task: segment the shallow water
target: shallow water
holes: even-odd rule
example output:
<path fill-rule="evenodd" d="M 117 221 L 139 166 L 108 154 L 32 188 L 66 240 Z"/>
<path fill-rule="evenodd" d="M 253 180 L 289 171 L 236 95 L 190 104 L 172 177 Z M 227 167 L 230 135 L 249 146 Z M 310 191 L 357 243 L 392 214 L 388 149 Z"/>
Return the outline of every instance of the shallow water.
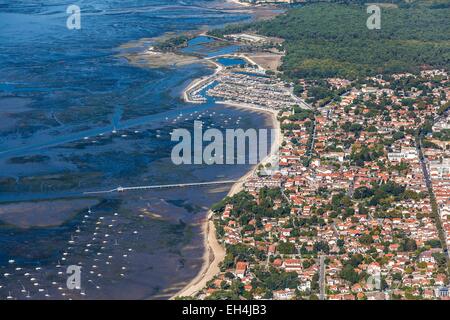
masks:
<path fill-rule="evenodd" d="M 209 206 L 223 198 L 230 186 L 155 190 L 86 197 L 84 191 L 111 189 L 120 186 L 149 185 L 237 179 L 250 169 L 250 165 L 189 165 L 175 166 L 169 158 L 174 142 L 170 141 L 170 132 L 178 127 L 192 130 L 194 120 L 203 120 L 205 128 L 258 128 L 271 126 L 266 115 L 216 105 L 210 98 L 204 105 L 187 105 L 180 100 L 181 92 L 191 80 L 214 72 L 202 63 L 178 68 L 148 69 L 134 67 L 119 57 L 120 46 L 131 41 L 159 36 L 166 32 L 179 32 L 244 20 L 249 16 L 214 9 L 211 1 L 135 0 L 117 1 L 82 0 L 77 2 L 82 10 L 82 30 L 66 29 L 66 4 L 58 0 L 37 1 L 21 0 L 12 2 L 0 0 L 0 40 L 2 44 L 0 55 L 0 197 L 0 240 L 0 300 L 9 296 L 15 299 L 122 298 L 130 299 L 167 298 L 195 276 L 200 268 L 203 251 L 200 227 Z M 69 290 L 66 286 L 66 268 L 70 265 L 82 266 L 82 290 Z M 205 52 L 206 57 L 235 51 L 236 47 L 227 47 L 206 51 L 199 47 L 202 43 L 193 43 L 191 49 Z M 47 201 L 62 205 L 56 210 Z"/>
<path fill-rule="evenodd" d="M 226 57 L 222 57 L 217 59 L 217 62 L 221 64 L 226 67 L 233 66 L 245 65 L 246 64 L 246 60 L 239 58 L 232 58 Z"/>

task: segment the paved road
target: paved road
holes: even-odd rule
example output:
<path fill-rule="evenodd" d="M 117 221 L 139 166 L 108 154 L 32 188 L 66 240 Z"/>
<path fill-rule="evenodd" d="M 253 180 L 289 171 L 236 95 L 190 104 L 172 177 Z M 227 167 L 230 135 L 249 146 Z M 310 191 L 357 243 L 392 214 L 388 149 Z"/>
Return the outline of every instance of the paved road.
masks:
<path fill-rule="evenodd" d="M 432 182 L 427 167 L 425 158 L 422 151 L 423 149 L 422 145 L 422 141 L 419 137 L 419 144 L 415 145 L 418 152 L 421 165 L 425 180 L 426 185 L 429 191 L 430 195 L 432 195 L 431 200 L 434 204 L 435 208 L 439 210 L 433 190 L 432 186 Z M 442 226 L 442 222 L 438 211 L 436 219 L 436 225 L 438 229 L 441 242 L 444 250 L 447 254 L 447 260 L 450 260 L 450 253 L 448 250 L 447 241 L 445 231 Z"/>
<path fill-rule="evenodd" d="M 321 300 L 325 300 L 325 257 L 324 255 L 320 255 L 319 258 L 319 291 L 320 289 L 319 298 Z"/>

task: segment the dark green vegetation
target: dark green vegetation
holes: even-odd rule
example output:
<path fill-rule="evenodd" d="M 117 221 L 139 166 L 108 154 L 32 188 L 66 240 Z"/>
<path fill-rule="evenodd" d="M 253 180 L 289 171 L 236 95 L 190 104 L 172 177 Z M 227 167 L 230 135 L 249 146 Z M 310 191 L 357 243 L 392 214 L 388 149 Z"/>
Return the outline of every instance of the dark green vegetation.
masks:
<path fill-rule="evenodd" d="M 165 51 L 173 51 L 180 48 L 187 47 L 188 45 L 189 40 L 190 40 L 195 37 L 192 35 L 187 35 L 183 34 L 183 35 L 178 36 L 167 39 L 156 44 L 155 46 L 158 50 Z"/>
<path fill-rule="evenodd" d="M 188 200 L 184 199 L 179 199 L 175 200 L 165 200 L 169 203 L 178 207 L 185 209 L 187 212 L 195 214 L 198 213 L 202 211 L 202 207 L 195 204 L 190 203 Z"/>
<path fill-rule="evenodd" d="M 367 205 L 365 206 L 377 206 L 380 210 L 375 214 L 379 217 L 391 217 L 386 211 L 390 204 L 397 201 L 404 200 L 412 199 L 417 201 L 427 196 L 425 194 L 421 194 L 411 190 L 407 189 L 403 186 L 390 181 L 389 182 L 379 185 L 374 184 L 371 188 L 363 187 L 357 188 L 354 192 L 353 199 L 360 200 L 365 200 Z M 396 213 L 390 213 L 395 216 Z"/>
<path fill-rule="evenodd" d="M 266 35 L 283 37 L 286 41 L 285 46 L 287 53 L 283 66 L 286 75 L 292 78 L 301 77 L 325 77 L 340 76 L 351 78 L 368 74 L 387 73 L 402 71 L 417 71 L 420 65 L 431 65 L 437 67 L 448 67 L 450 60 L 450 25 L 447 20 L 450 14 L 450 9 L 383 9 L 381 15 L 381 30 L 369 30 L 366 25 L 368 15 L 364 7 L 321 4 L 293 10 L 286 15 L 282 16 L 260 26 L 259 31 Z"/>
<path fill-rule="evenodd" d="M 41 155 L 31 155 L 33 156 L 28 156 L 14 157 L 9 159 L 8 162 L 12 164 L 17 164 L 36 163 L 41 163 L 50 160 L 50 157 Z"/>
<path fill-rule="evenodd" d="M 450 131 L 449 129 L 445 129 L 440 132 L 433 132 L 433 138 L 435 138 L 442 141 L 450 141 Z"/>
<path fill-rule="evenodd" d="M 364 162 L 367 161 L 374 161 L 383 155 L 383 151 L 382 146 L 378 146 L 370 148 L 364 145 L 365 146 L 362 146 L 361 150 L 356 151 L 352 151 L 350 157 L 353 163 L 359 166 L 364 166 Z"/>
<path fill-rule="evenodd" d="M 20 183 L 17 182 L 16 178 L 0 176 L 0 192 L 47 192 L 73 189 L 82 186 L 100 185 L 103 175 L 98 172 L 87 173 L 81 172 L 73 172 L 65 171 L 60 173 L 40 175 L 28 176 L 20 177 Z"/>
<path fill-rule="evenodd" d="M 381 30 L 369 30 L 365 24 L 369 16 L 366 12 L 366 6 L 321 3 L 290 10 L 287 14 L 279 16 L 272 20 L 245 26 L 232 27 L 222 33 L 234 32 L 247 29 L 252 29 L 261 34 L 285 39 L 284 47 L 286 54 L 281 68 L 285 75 L 290 79 L 303 78 L 343 77 L 353 79 L 362 76 L 403 71 L 416 72 L 422 67 L 431 66 L 439 68 L 448 68 L 450 64 L 450 9 L 446 5 L 421 7 L 413 6 L 401 6 L 397 8 L 381 8 Z"/>
<path fill-rule="evenodd" d="M 227 197 L 220 202 L 211 207 L 214 212 L 222 212 L 226 204 L 232 204 L 234 208 L 232 216 L 238 219 L 241 225 L 246 225 L 252 218 L 256 218 L 259 224 L 261 217 L 275 217 L 288 216 L 290 213 L 290 207 L 286 200 L 282 195 L 281 190 L 278 188 L 271 189 L 267 188 L 261 188 L 259 195 L 259 203 L 257 204 L 254 198 L 248 193 L 243 191 L 231 197 Z"/>

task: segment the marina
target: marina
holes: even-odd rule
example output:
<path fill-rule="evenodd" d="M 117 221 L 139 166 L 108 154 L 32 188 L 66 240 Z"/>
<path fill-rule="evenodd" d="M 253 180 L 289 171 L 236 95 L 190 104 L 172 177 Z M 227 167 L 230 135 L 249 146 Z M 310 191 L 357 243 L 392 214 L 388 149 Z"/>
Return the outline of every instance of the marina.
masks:
<path fill-rule="evenodd" d="M 19 63 L 22 67 L 11 73 L 2 68 L 2 91 L 0 113 L 5 120 L 0 127 L 0 298 L 10 300 L 47 299 L 168 299 L 197 275 L 204 262 L 203 225 L 209 208 L 226 196 L 231 186 L 251 169 L 250 165 L 228 166 L 175 166 L 170 162 L 171 134 L 176 127 L 191 130 L 194 120 L 202 120 L 205 128 L 270 128 L 273 122 L 262 112 L 225 107 L 204 94 L 216 83 L 205 82 L 192 97 L 201 103 L 188 104 L 179 97 L 193 79 L 208 78 L 214 70 L 207 64 L 191 59 L 191 63 L 164 68 L 135 64 L 123 57 L 131 51 L 143 50 L 143 57 L 150 59 L 155 56 L 147 51 L 150 45 L 139 48 L 126 47 L 133 41 L 145 42 L 144 38 L 160 36 L 167 32 L 197 29 L 205 25 L 219 25 L 246 20 L 250 16 L 240 12 L 210 9 L 211 4 L 200 0 L 174 7 L 162 0 L 151 0 L 153 6 L 142 8 L 142 12 L 132 7 L 123 9 L 137 14 L 96 16 L 96 28 L 86 28 L 84 33 L 71 33 L 59 27 L 59 17 L 47 8 L 32 5 L 22 8 L 20 2 L 8 4 L 10 12 L 21 10 L 24 20 L 19 29 L 10 14 L 0 13 L 1 21 L 11 23 L 6 31 L 12 36 L 4 40 L 8 65 Z M 156 186 L 186 185 L 180 188 L 137 189 L 132 192 L 114 192 L 110 194 L 83 194 L 95 190 L 107 190 L 112 186 Z M 81 290 L 67 289 L 68 266 L 81 266 Z M 214 45 L 208 48 L 207 57 L 212 62 L 223 54 L 234 54 L 237 46 L 226 46 L 215 49 Z M 60 66 L 67 58 L 53 46 L 63 47 L 70 44 L 73 54 L 62 73 Z M 157 18 L 163 9 L 171 17 L 179 17 L 177 25 L 168 30 L 166 20 Z M 26 54 L 29 50 L 15 52 L 18 44 L 32 44 L 33 55 Z M 190 46 L 193 51 L 203 50 L 202 43 L 194 41 Z M 47 27 L 35 30 L 35 19 L 39 19 Z M 105 9 L 112 4 L 96 3 L 92 7 Z M 121 28 L 130 24 L 136 28 Z"/>

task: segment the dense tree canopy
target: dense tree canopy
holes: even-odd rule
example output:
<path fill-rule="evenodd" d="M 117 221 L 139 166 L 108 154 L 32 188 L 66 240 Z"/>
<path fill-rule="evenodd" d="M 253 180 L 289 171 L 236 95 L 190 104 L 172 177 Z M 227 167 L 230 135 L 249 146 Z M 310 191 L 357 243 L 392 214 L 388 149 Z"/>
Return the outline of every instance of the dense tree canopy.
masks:
<path fill-rule="evenodd" d="M 215 35 L 237 32 L 253 29 L 261 34 L 285 39 L 284 48 L 286 52 L 282 67 L 286 76 L 292 79 L 301 78 L 319 78 L 339 76 L 349 78 L 381 73 L 391 73 L 403 71 L 416 72 L 422 66 L 430 66 L 449 69 L 450 61 L 450 25 L 448 21 L 450 9 L 447 5 L 441 5 L 421 7 L 402 4 L 399 8 L 383 6 L 381 13 L 381 30 L 368 30 L 366 23 L 369 16 L 364 5 L 352 4 L 313 3 L 291 10 L 287 14 L 281 15 L 272 20 L 246 25 L 232 26 L 224 30 L 214 32 Z"/>
<path fill-rule="evenodd" d="M 367 74 L 396 72 L 405 70 L 414 71 L 422 64 L 448 68 L 450 61 L 450 25 L 447 20 L 450 15 L 450 9 L 429 9 L 383 8 L 381 15 L 381 30 L 369 30 L 365 24 L 368 17 L 365 6 L 328 4 L 315 4 L 292 10 L 287 14 L 260 25 L 257 31 L 270 36 L 276 36 L 286 39 L 285 47 L 287 54 L 284 61 L 283 68 L 288 76 L 293 78 L 302 77 L 320 77 L 343 76 L 349 78 Z"/>

